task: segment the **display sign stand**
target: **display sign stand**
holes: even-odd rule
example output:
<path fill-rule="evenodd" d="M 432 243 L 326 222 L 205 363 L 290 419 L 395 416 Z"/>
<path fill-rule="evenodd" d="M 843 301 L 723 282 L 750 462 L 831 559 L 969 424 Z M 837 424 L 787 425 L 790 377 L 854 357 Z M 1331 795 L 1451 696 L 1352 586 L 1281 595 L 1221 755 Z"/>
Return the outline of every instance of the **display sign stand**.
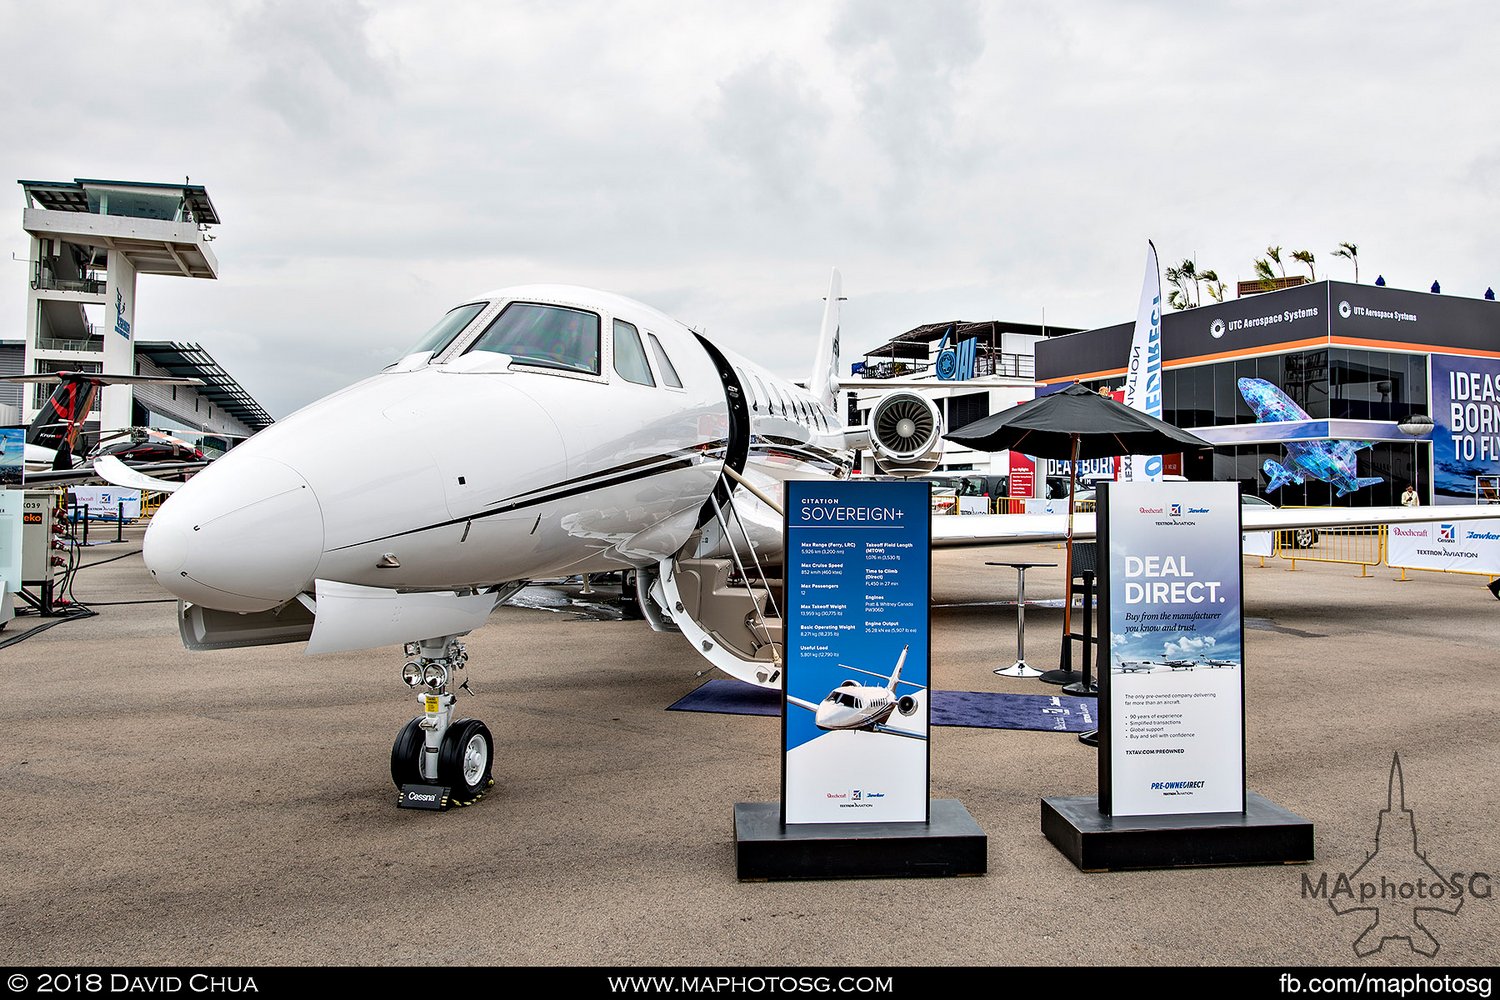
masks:
<path fill-rule="evenodd" d="M 930 499 L 926 482 L 787 482 L 783 616 L 786 637 L 782 713 L 782 801 L 734 805 L 737 877 L 743 881 L 982 875 L 987 871 L 987 837 L 959 801 L 929 799 Z"/>
<path fill-rule="evenodd" d="M 1096 796 L 1050 797 L 1041 800 L 1041 832 L 1079 868 L 1088 871 L 1311 862 L 1314 856 L 1313 823 L 1245 789 L 1239 485 L 1232 483 L 1105 483 L 1100 490 L 1098 521 L 1101 638 L 1107 636 L 1099 666 L 1099 790 Z"/>

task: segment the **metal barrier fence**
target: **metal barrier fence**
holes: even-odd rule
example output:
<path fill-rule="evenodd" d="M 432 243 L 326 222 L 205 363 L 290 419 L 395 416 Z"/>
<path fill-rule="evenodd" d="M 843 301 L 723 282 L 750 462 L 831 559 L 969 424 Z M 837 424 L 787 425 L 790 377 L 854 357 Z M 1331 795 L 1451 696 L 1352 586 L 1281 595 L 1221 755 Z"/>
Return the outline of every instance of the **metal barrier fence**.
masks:
<path fill-rule="evenodd" d="M 1279 557 L 1290 562 L 1289 571 L 1295 571 L 1298 561 L 1333 563 L 1360 566 L 1360 577 L 1366 577 L 1370 568 L 1381 565 L 1385 561 L 1386 545 L 1386 526 L 1378 524 L 1316 529 L 1297 529 L 1278 531 L 1273 552 Z M 1287 506 L 1281 509 L 1316 509 L 1320 508 Z"/>

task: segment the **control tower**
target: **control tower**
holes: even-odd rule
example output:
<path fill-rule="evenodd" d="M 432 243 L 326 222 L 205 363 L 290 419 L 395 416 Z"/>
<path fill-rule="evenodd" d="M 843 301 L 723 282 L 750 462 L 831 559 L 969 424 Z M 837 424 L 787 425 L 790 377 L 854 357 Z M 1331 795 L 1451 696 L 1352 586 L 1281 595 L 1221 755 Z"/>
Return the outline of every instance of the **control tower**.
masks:
<path fill-rule="evenodd" d="M 219 266 L 207 243 L 214 238 L 207 230 L 221 221 L 204 187 L 199 185 L 77 179 L 71 182 L 19 181 L 26 195 L 22 226 L 31 238 L 30 260 L 32 267 L 27 305 L 24 371 L 35 374 L 67 370 L 127 374 L 136 373 L 135 305 L 138 274 L 156 274 L 215 279 Z M 104 388 L 99 426 L 104 431 L 123 429 L 135 424 L 132 385 L 115 385 Z M 31 421 L 53 387 L 40 385 L 26 395 L 23 420 Z"/>

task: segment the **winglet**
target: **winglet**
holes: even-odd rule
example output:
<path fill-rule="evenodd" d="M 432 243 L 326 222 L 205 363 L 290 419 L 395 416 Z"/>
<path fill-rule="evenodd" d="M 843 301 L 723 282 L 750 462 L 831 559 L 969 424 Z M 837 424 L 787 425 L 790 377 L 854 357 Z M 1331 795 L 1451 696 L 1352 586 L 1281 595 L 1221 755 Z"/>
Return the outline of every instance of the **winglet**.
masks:
<path fill-rule="evenodd" d="M 817 352 L 808 384 L 809 391 L 828 412 L 837 415 L 840 344 L 840 304 L 842 300 L 841 275 L 838 269 L 833 268 L 819 336 Z"/>

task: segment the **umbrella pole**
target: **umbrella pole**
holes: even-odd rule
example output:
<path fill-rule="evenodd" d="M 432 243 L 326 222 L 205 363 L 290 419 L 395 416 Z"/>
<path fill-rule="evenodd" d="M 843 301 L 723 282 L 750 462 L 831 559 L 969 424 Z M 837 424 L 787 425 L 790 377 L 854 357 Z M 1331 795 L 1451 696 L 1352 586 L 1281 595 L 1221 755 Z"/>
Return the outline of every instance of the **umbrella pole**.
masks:
<path fill-rule="evenodd" d="M 1071 614 L 1073 594 L 1074 513 L 1080 438 L 1075 433 L 1071 440 L 1070 483 L 1067 529 L 1065 568 L 1065 591 L 1063 653 L 1060 669 L 1071 674 Z"/>

